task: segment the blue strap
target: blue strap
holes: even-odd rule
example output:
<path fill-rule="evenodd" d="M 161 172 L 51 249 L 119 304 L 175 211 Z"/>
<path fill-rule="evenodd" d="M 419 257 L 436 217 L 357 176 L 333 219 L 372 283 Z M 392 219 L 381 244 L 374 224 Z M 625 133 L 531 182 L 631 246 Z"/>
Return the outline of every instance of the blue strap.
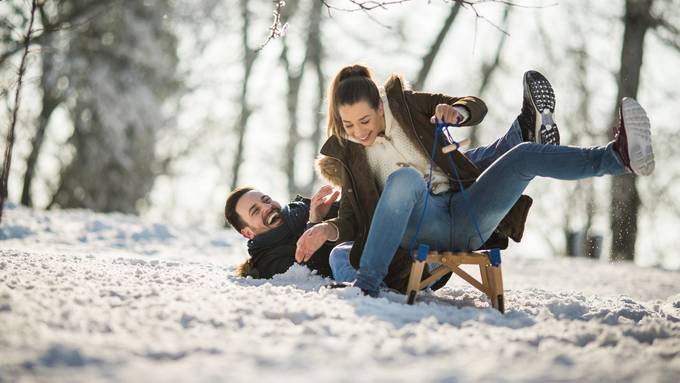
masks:
<path fill-rule="evenodd" d="M 444 118 L 440 122 L 435 116 L 435 134 L 429 167 L 429 174 L 425 192 L 425 199 L 423 209 L 417 225 L 415 233 L 409 246 L 409 253 L 412 254 L 415 247 L 420 229 L 425 215 L 430 192 L 434 162 L 439 136 L 443 132 L 450 143 L 456 146 L 456 150 L 460 147 L 460 143 L 454 140 L 449 131 L 444 129 L 448 126 L 457 126 L 455 125 L 447 124 Z M 485 243 L 484 242 L 475 212 L 468 194 L 464 186 L 458 168 L 449 152 L 447 155 L 466 205 L 468 216 L 473 223 L 481 244 Z M 501 264 L 500 249 L 495 248 L 488 251 L 488 256 L 492 265 L 497 266 Z M 419 261 L 424 261 L 427 257 L 429 246 L 421 244 L 418 249 L 418 254 L 415 258 Z"/>
<path fill-rule="evenodd" d="M 418 251 L 417 260 L 423 262 L 421 261 L 425 261 L 429 252 L 429 245 L 425 244 L 420 244 L 418 248 Z"/>
<path fill-rule="evenodd" d="M 429 199 L 429 192 L 431 187 L 433 168 L 433 160 L 435 157 L 438 140 L 439 136 L 441 132 L 441 127 L 435 123 L 436 129 L 435 136 L 432 148 L 431 155 L 432 160 L 430 161 L 428 181 L 427 182 L 425 192 L 425 199 L 421 215 L 417 224 L 415 233 L 410 242 L 409 247 L 409 254 L 413 254 L 413 251 L 416 245 L 419 232 L 426 212 L 427 206 Z"/>
<path fill-rule="evenodd" d="M 465 201 L 468 216 L 473 223 L 480 241 L 480 245 L 484 245 L 484 241 L 473 206 L 471 202 L 468 194 L 462 182 L 462 180 L 457 167 L 450 153 L 448 153 L 447 158 L 448 158 L 452 168 L 461 192 Z M 435 116 L 435 125 L 440 125 L 437 127 L 437 131 L 442 130 L 446 124 L 445 118 L 440 124 Z M 448 129 L 445 133 L 449 141 L 454 144 L 458 147 L 461 145 L 453 139 Z"/>
<path fill-rule="evenodd" d="M 501 258 L 500 249 L 496 248 L 495 248 L 488 250 L 487 254 L 490 261 L 491 265 L 496 267 L 500 266 L 501 262 Z"/>

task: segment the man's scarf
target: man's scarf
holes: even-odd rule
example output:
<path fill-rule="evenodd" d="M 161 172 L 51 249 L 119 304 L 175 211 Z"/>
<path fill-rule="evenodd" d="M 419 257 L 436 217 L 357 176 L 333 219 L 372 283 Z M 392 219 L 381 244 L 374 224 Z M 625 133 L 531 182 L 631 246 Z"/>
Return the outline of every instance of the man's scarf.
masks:
<path fill-rule="evenodd" d="M 261 248 L 266 248 L 284 241 L 296 242 L 306 229 L 306 224 L 309 218 L 309 204 L 301 199 L 297 199 L 281 209 L 280 216 L 283 221 L 281 225 L 257 236 L 247 242 L 249 251 Z"/>

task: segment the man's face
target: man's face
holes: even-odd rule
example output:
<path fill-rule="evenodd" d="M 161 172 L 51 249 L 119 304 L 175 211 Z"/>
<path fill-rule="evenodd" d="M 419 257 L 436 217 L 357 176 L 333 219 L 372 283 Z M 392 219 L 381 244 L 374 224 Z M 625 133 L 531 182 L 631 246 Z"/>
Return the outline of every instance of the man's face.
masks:
<path fill-rule="evenodd" d="M 246 225 L 241 231 L 242 235 L 249 239 L 266 232 L 276 227 L 280 226 L 283 222 L 280 215 L 281 205 L 270 197 L 257 190 L 253 190 L 244 194 L 238 201 L 235 208 L 236 212 Z"/>

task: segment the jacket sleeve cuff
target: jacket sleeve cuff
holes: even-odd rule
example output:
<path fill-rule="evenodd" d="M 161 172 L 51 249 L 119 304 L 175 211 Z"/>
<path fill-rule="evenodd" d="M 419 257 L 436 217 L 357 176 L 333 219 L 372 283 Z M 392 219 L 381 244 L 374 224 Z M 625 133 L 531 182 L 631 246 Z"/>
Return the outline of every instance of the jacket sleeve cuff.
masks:
<path fill-rule="evenodd" d="M 327 223 L 335 229 L 336 234 L 334 238 L 329 238 L 328 241 L 333 242 L 334 242 L 338 241 L 340 236 L 340 232 L 336 224 L 332 222 L 328 222 L 327 220 L 326 224 Z"/>
<path fill-rule="evenodd" d="M 460 105 L 454 105 L 453 107 L 462 117 L 462 119 L 457 123 L 461 124 L 464 123 L 469 120 L 470 116 L 470 112 L 467 107 Z"/>

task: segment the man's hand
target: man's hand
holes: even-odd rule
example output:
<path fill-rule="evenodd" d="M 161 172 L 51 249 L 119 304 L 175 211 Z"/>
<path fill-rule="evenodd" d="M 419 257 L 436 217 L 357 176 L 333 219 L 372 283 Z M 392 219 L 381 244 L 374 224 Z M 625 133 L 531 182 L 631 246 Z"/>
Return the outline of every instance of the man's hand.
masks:
<path fill-rule="evenodd" d="M 325 218 L 334 202 L 337 201 L 339 195 L 339 191 L 333 189 L 329 184 L 320 188 L 318 192 L 311 198 L 309 220 L 312 223 L 317 223 L 321 221 Z"/>
<path fill-rule="evenodd" d="M 328 240 L 337 236 L 336 227 L 328 223 L 322 223 L 312 227 L 304 232 L 297 242 L 297 246 L 295 256 L 296 261 L 299 263 L 307 262 L 318 249 Z"/>
<path fill-rule="evenodd" d="M 453 106 L 446 104 L 438 104 L 435 109 L 435 114 L 431 118 L 431 123 L 435 123 L 435 117 L 440 123 L 445 120 L 447 124 L 458 124 L 462 122 L 465 118 L 462 114 L 457 111 Z"/>

